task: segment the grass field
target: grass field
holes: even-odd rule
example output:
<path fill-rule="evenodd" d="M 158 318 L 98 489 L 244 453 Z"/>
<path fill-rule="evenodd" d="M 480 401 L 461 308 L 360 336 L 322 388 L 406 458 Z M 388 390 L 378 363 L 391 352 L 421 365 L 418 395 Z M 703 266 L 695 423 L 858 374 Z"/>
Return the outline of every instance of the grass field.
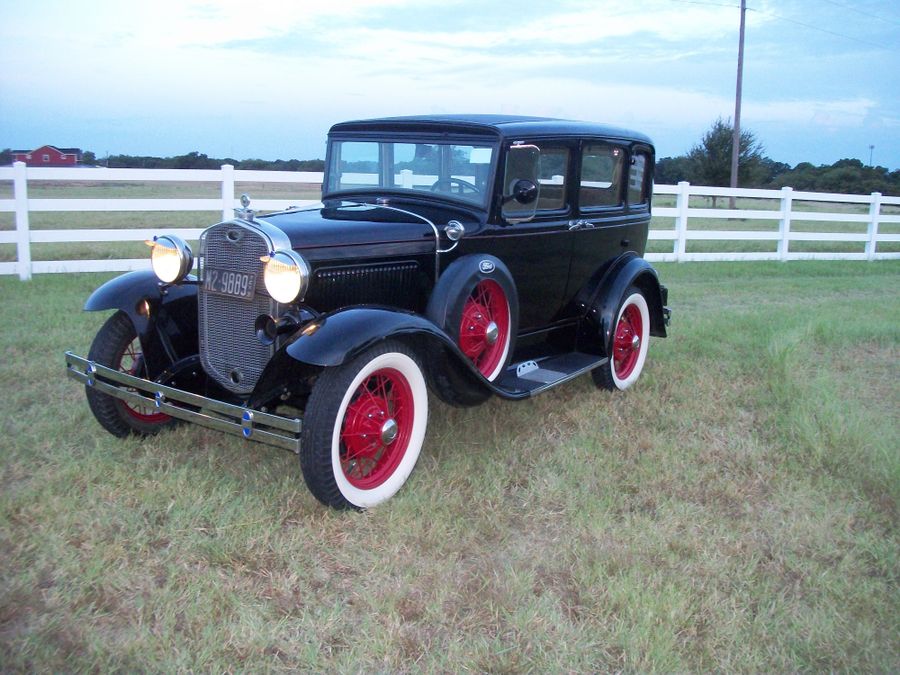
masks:
<path fill-rule="evenodd" d="M 0 662 L 4 671 L 191 671 L 300 670 L 369 672 L 492 671 L 799 671 L 897 672 L 900 668 L 900 297 L 897 292 L 900 263 L 750 263 L 659 265 L 675 313 L 670 338 L 652 341 L 647 369 L 637 387 L 618 396 L 598 391 L 587 377 L 521 404 L 494 400 L 476 409 L 451 409 L 433 399 L 428 436 L 418 467 L 404 489 L 384 507 L 362 514 L 333 512 L 318 505 L 306 490 L 293 455 L 188 426 L 148 440 L 118 440 L 104 433 L 91 417 L 80 387 L 64 377 L 62 353 L 67 347 L 84 354 L 103 316 L 79 312 L 85 298 L 107 275 L 45 275 L 26 283 L 0 278 L 0 377 L 4 448 L 0 464 Z"/>

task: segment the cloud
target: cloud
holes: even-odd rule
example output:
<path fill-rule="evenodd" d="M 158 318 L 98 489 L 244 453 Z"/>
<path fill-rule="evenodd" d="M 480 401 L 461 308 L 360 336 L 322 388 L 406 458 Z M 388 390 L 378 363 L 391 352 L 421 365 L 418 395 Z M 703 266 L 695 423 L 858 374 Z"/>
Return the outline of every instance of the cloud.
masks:
<path fill-rule="evenodd" d="M 749 102 L 743 108 L 749 117 L 758 121 L 768 123 L 799 124 L 810 124 L 830 129 L 861 125 L 879 105 L 875 100 L 864 97 L 839 100 L 818 100 L 814 99 L 758 102 Z"/>
<path fill-rule="evenodd" d="M 142 139 L 193 129 L 197 135 L 213 127 L 232 135 L 239 128 L 248 145 L 272 136 L 275 145 L 310 133 L 318 145 L 328 123 L 353 117 L 436 112 L 505 112 L 579 118 L 631 126 L 690 145 L 717 116 L 732 116 L 738 12 L 734 0 L 711 0 L 706 4 L 675 0 L 568 0 L 486 3 L 482 0 L 331 0 L 324 2 L 257 0 L 158 0 L 154 3 L 93 0 L 90 12 L 70 0 L 0 0 L 0 110 L 7 128 L 52 127 L 46 120 L 64 119 L 84 128 L 104 119 L 152 126 Z M 743 116 L 746 125 L 815 136 L 817 130 L 842 129 L 847 136 L 855 126 L 896 131 L 898 124 L 895 65 L 897 50 L 871 55 L 869 48 L 852 58 L 826 44 L 827 37 L 782 20 L 768 10 L 812 24 L 829 14 L 810 0 L 756 0 L 747 16 L 749 45 Z"/>

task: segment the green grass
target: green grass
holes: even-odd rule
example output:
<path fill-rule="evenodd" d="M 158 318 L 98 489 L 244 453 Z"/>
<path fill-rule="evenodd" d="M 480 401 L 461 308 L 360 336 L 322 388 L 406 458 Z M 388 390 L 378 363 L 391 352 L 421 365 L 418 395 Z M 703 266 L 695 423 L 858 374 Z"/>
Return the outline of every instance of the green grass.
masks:
<path fill-rule="evenodd" d="M 451 671 L 799 671 L 896 672 L 900 667 L 900 460 L 897 449 L 900 402 L 900 263 L 659 264 L 675 312 L 670 339 L 653 341 L 647 369 L 636 387 L 623 395 L 599 392 L 586 377 L 524 403 L 493 400 L 476 409 L 450 409 L 433 399 L 426 446 L 411 480 L 388 505 L 363 514 L 333 512 L 318 505 L 306 490 L 293 455 L 190 426 L 147 440 L 111 438 L 91 419 L 81 388 L 63 376 L 62 350 L 85 352 L 103 316 L 79 312 L 88 293 L 108 275 L 45 275 L 26 283 L 0 278 L 0 378 L 4 444 L 0 474 L 0 663 L 14 671 L 176 671 L 295 670 L 372 672 Z"/>

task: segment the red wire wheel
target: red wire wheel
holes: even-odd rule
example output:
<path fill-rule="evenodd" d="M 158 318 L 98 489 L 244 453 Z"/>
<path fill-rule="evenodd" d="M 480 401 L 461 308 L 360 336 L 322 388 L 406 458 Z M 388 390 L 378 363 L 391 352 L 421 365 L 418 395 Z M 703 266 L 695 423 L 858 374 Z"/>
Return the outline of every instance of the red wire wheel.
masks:
<path fill-rule="evenodd" d="M 493 380 L 499 373 L 506 361 L 510 340 L 510 307 L 505 293 L 499 284 L 492 280 L 482 280 L 475 286 L 463 307 L 459 330 L 459 348 L 473 363 L 487 380 Z"/>
<path fill-rule="evenodd" d="M 637 305 L 631 303 L 623 311 L 616 326 L 613 345 L 613 359 L 616 377 L 625 381 L 633 372 L 638 362 L 641 351 L 643 336 L 643 319 Z"/>
<path fill-rule="evenodd" d="M 135 338 L 125 345 L 122 352 L 117 360 L 118 370 L 137 377 L 146 377 L 139 339 Z M 164 424 L 170 421 L 171 416 L 158 412 L 152 404 L 142 405 L 136 405 L 125 401 L 121 401 L 122 410 L 128 415 L 136 420 L 145 424 Z"/>
<path fill-rule="evenodd" d="M 177 423 L 175 419 L 157 410 L 153 401 L 136 405 L 103 393 L 94 387 L 86 385 L 85 391 L 91 411 L 101 426 L 117 437 L 124 437 L 130 434 L 151 435 Z M 109 317 L 95 337 L 88 355 L 88 360 L 134 376 L 146 378 L 147 370 L 140 343 L 131 320 L 122 310 Z"/>
<path fill-rule="evenodd" d="M 406 453 L 412 434 L 415 411 L 412 389 L 403 374 L 394 369 L 386 368 L 372 373 L 357 387 L 346 410 L 340 434 L 341 444 L 340 464 L 347 481 L 356 488 L 368 490 L 378 487 L 392 476 Z"/>
<path fill-rule="evenodd" d="M 409 346 L 397 341 L 385 340 L 341 365 L 325 368 L 317 377 L 305 409 L 299 457 L 304 478 L 313 495 L 324 504 L 338 508 L 366 509 L 380 504 L 389 499 L 405 484 L 419 457 L 426 434 L 428 411 L 428 393 L 426 381 L 416 354 Z"/>
<path fill-rule="evenodd" d="M 632 386 L 640 376 L 646 360 L 649 344 L 650 317 L 648 304 L 641 291 L 635 287 L 629 287 L 620 304 L 611 339 L 609 359 L 605 364 L 592 371 L 592 378 L 598 387 L 609 390 L 625 390 Z"/>

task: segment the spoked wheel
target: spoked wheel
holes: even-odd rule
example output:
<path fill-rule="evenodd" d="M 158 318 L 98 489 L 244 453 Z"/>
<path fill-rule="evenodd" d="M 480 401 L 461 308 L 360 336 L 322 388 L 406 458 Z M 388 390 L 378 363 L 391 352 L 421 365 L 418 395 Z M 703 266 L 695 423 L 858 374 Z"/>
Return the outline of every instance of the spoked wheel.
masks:
<path fill-rule="evenodd" d="M 646 358 L 649 345 L 649 331 L 650 325 L 648 305 L 640 290 L 631 286 L 626 292 L 618 311 L 612 341 L 611 357 L 608 363 L 591 372 L 596 386 L 611 390 L 624 390 L 631 386 L 640 377 Z"/>
<path fill-rule="evenodd" d="M 459 328 L 459 346 L 463 353 L 471 360 L 486 379 L 493 380 L 499 375 L 506 363 L 511 339 L 511 320 L 509 303 L 503 288 L 494 280 L 484 280 L 477 283 L 464 303 Z"/>
<path fill-rule="evenodd" d="M 169 416 L 157 411 L 153 404 L 139 405 L 129 403 L 102 393 L 89 386 L 85 386 L 86 394 L 90 408 L 98 422 L 113 435 L 123 437 L 132 433 L 140 435 L 152 435 L 169 426 L 174 425 L 176 421 Z M 93 341 L 88 358 L 97 363 L 139 377 L 146 377 L 147 373 L 140 344 L 132 322 L 125 313 L 120 311 L 110 317 L 102 327 Z"/>
<path fill-rule="evenodd" d="M 402 487 L 416 463 L 424 440 L 428 410 L 427 391 L 424 376 L 412 352 L 402 344 L 387 342 L 364 353 L 349 363 L 324 370 L 316 382 L 305 411 L 300 458 L 303 475 L 312 493 L 324 504 L 338 508 L 367 508 L 386 501 Z"/>

